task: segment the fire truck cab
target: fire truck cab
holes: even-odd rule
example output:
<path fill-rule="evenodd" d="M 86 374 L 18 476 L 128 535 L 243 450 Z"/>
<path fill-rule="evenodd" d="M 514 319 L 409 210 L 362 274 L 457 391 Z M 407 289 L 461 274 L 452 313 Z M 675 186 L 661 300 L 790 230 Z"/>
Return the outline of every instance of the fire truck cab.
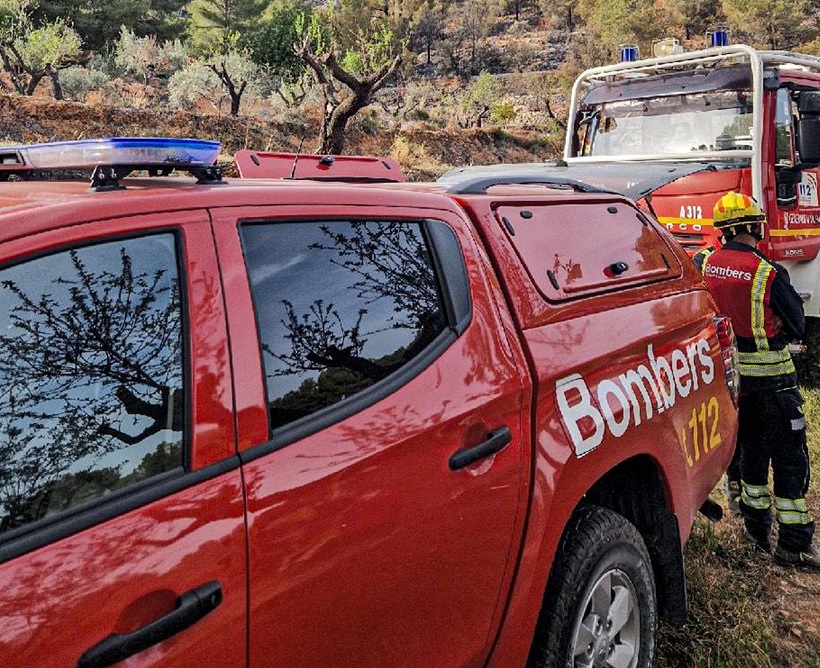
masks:
<path fill-rule="evenodd" d="M 642 201 L 691 254 L 718 241 L 712 225 L 713 205 L 729 189 L 754 196 L 766 213 L 767 223 L 761 249 L 772 259 L 786 266 L 796 289 L 803 297 L 811 328 L 806 337 L 820 335 L 820 199 L 817 188 L 820 174 L 820 58 L 783 51 L 760 51 L 744 45 L 722 45 L 683 54 L 677 47 L 668 55 L 593 68 L 582 72 L 573 86 L 564 157 L 570 168 L 607 163 L 651 163 L 663 171 L 682 167 L 681 163 L 701 163 L 705 167 L 656 190 Z M 627 58 L 635 55 L 634 50 L 625 50 Z"/>

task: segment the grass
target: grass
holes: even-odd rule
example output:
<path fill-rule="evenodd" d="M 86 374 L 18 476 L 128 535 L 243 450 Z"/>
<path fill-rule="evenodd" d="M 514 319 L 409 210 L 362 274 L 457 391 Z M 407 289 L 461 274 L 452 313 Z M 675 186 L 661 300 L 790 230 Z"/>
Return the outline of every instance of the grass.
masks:
<path fill-rule="evenodd" d="M 820 603 L 820 575 L 784 569 L 773 565 L 770 557 L 756 551 L 742 539 L 742 523 L 737 517 L 728 515 L 716 525 L 698 517 L 685 550 L 689 620 L 680 628 L 661 624 L 656 668 L 820 668 L 820 636 L 815 625 Z M 820 518 L 820 390 L 801 388 L 805 400 L 812 479 L 807 499 L 813 518 Z M 820 530 L 814 542 L 820 540 Z"/>

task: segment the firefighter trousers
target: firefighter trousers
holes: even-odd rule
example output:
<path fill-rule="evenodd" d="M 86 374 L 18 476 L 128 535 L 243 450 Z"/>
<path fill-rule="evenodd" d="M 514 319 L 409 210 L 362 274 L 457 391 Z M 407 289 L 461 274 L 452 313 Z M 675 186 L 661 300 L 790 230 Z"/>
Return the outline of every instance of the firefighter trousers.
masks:
<path fill-rule="evenodd" d="M 778 523 L 778 545 L 787 551 L 803 551 L 810 547 L 815 527 L 807 510 L 805 496 L 809 486 L 810 473 L 802 395 L 796 387 L 775 392 L 759 392 L 740 396 L 738 446 L 740 453 L 741 496 L 740 506 L 747 532 L 759 545 L 768 545 L 770 540 L 771 518 L 771 506 L 775 505 L 775 512 Z M 769 467 L 772 471 L 774 504 L 769 489 Z"/>

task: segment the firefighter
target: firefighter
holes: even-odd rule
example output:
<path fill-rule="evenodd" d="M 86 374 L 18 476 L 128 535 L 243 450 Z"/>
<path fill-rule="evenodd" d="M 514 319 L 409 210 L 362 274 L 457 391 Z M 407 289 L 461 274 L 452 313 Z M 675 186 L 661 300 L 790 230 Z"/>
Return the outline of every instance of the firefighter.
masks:
<path fill-rule="evenodd" d="M 714 225 L 723 235 L 723 246 L 707 256 L 703 264 L 704 280 L 721 312 L 731 317 L 737 339 L 741 394 L 739 408 L 738 449 L 740 453 L 741 494 L 739 504 L 747 536 L 762 550 L 770 552 L 771 509 L 772 499 L 769 490 L 769 467 L 772 471 L 775 512 L 778 524 L 778 540 L 774 555 L 775 562 L 782 565 L 801 565 L 820 570 L 820 551 L 812 545 L 814 526 L 807 509 L 805 497 L 809 484 L 809 465 L 802 397 L 798 389 L 795 369 L 789 350 L 789 343 L 802 337 L 805 325 L 802 301 L 792 286 L 785 268 L 767 259 L 756 247 L 762 236 L 765 217 L 757 202 L 743 194 L 729 192 L 718 200 L 713 211 Z"/>
<path fill-rule="evenodd" d="M 726 471 L 726 475 L 724 483 L 724 487 L 727 497 L 729 510 L 735 513 L 740 513 L 739 501 L 741 495 L 740 452 L 740 445 L 737 444 L 731 461 Z M 706 261 L 718 248 L 711 245 L 700 250 L 692 256 L 693 261 L 700 272 L 704 273 L 706 265 Z M 718 240 L 723 244 L 723 237 Z"/>

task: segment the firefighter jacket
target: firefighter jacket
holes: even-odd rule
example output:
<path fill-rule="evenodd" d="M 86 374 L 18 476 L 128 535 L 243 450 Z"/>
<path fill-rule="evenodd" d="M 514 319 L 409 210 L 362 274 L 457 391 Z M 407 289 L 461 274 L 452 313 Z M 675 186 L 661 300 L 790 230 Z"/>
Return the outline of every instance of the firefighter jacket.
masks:
<path fill-rule="evenodd" d="M 790 282 L 788 274 L 784 267 L 767 259 L 761 252 L 745 244 L 731 241 L 705 258 L 703 268 L 704 280 L 720 311 L 731 318 L 737 340 L 739 369 L 744 392 L 779 389 L 796 386 L 795 368 L 788 347 L 789 342 L 803 337 L 805 322 L 802 301 Z"/>
<path fill-rule="evenodd" d="M 706 261 L 717 249 L 713 246 L 709 246 L 702 249 L 693 255 L 692 258 L 695 264 L 701 273 L 703 273 L 705 269 L 705 265 Z"/>

